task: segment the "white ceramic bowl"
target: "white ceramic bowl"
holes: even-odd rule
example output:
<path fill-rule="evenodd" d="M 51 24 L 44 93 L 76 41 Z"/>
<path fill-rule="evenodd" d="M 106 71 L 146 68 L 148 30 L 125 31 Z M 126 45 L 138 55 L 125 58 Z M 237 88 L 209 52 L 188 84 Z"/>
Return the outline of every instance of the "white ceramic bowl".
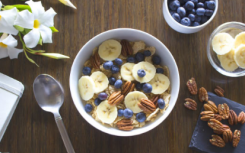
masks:
<path fill-rule="evenodd" d="M 173 18 L 170 13 L 168 6 L 168 1 L 170 0 L 164 0 L 163 5 L 163 14 L 166 21 L 171 28 L 178 32 L 188 34 L 195 33 L 201 30 L 209 24 L 213 19 L 217 13 L 218 7 L 218 0 L 215 0 L 216 4 L 216 9 L 215 7 L 214 13 L 209 20 L 205 23 L 195 27 L 185 26 L 179 23 L 175 20 Z"/>
<path fill-rule="evenodd" d="M 154 128 L 164 121 L 173 109 L 177 100 L 179 91 L 180 83 L 178 68 L 174 59 L 172 55 L 165 45 L 160 41 L 153 36 L 149 34 L 139 30 L 123 28 L 118 29 L 110 30 L 97 35 L 93 38 L 84 45 L 77 55 L 73 63 L 70 74 L 70 89 L 72 98 L 77 109 L 86 121 L 99 130 L 106 133 L 117 136 L 132 136 L 141 134 L 146 132 Z M 156 48 L 156 52 L 162 59 L 162 65 L 168 66 L 170 71 L 171 91 L 171 96 L 170 103 L 168 108 L 164 114 L 159 114 L 154 122 L 149 123 L 145 126 L 141 128 L 136 128 L 131 131 L 122 131 L 112 127 L 103 125 L 92 118 L 90 114 L 86 113 L 84 108 L 85 104 L 81 98 L 79 94 L 78 81 L 81 76 L 81 72 L 85 61 L 88 60 L 92 53 L 92 50 L 103 42 L 109 39 L 126 39 L 130 41 L 134 41 L 141 40 L 145 42 L 149 46 L 153 46 Z"/>

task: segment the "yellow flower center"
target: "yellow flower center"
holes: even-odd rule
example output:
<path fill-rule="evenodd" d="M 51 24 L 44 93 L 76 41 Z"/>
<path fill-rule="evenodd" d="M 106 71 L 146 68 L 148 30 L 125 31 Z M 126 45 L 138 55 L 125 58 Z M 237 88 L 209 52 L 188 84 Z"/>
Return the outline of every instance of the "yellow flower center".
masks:
<path fill-rule="evenodd" d="M 2 17 L 0 14 L 0 21 Z"/>
<path fill-rule="evenodd" d="M 37 20 L 34 20 L 34 28 L 39 28 L 40 24 L 41 23 Z"/>
<path fill-rule="evenodd" d="M 1 42 L 0 43 L 0 47 L 5 48 L 7 48 L 7 45 Z"/>

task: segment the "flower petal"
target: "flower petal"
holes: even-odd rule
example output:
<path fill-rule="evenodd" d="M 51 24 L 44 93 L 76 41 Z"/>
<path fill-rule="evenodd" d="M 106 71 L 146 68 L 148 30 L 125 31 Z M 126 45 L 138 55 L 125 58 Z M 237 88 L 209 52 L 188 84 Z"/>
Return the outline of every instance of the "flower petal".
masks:
<path fill-rule="evenodd" d="M 23 52 L 23 49 L 17 49 L 13 47 L 9 47 L 7 48 L 8 54 L 10 59 L 13 59 L 18 58 L 18 54 L 21 52 Z"/>
<path fill-rule="evenodd" d="M 39 19 L 41 24 L 43 24 L 48 27 L 53 27 L 54 25 L 54 17 L 57 13 L 52 9 L 54 8 L 51 8 L 45 12 L 40 19 Z"/>
<path fill-rule="evenodd" d="M 7 48 L 1 48 L 0 46 L 0 59 L 7 57 L 8 57 L 8 55 Z"/>
<path fill-rule="evenodd" d="M 23 10 L 25 11 L 22 11 L 18 14 L 16 19 L 14 23 L 14 25 L 17 25 L 21 27 L 29 29 L 33 29 L 34 25 L 34 15 L 27 10 Z"/>
<path fill-rule="evenodd" d="M 2 42 L 6 37 L 7 39 L 8 35 L 7 33 L 3 33 L 0 39 L 0 42 Z"/>
<path fill-rule="evenodd" d="M 34 2 L 31 0 L 24 3 L 27 3 L 31 8 L 32 12 L 34 15 L 34 19 L 39 19 L 41 16 L 45 11 L 44 7 L 42 5 L 41 1 L 35 2 Z"/>
<path fill-rule="evenodd" d="M 15 20 L 18 13 L 16 8 L 14 8 L 10 10 L 0 11 L 0 13 L 1 17 L 5 19 L 6 20 L 8 24 L 13 25 Z"/>
<path fill-rule="evenodd" d="M 40 25 L 39 29 L 40 31 L 43 42 L 44 43 L 52 43 L 52 30 L 49 28 L 43 25 Z"/>
<path fill-rule="evenodd" d="M 75 9 L 77 8 L 69 1 L 71 0 L 59 0 L 60 2 L 66 5 Z"/>
<path fill-rule="evenodd" d="M 1 42 L 5 44 L 9 47 L 16 47 L 18 43 L 16 39 L 11 35 L 10 35 Z"/>
<path fill-rule="evenodd" d="M 18 34 L 18 30 L 16 30 L 13 26 L 13 25 L 8 24 L 8 22 L 3 18 L 1 18 L 0 23 L 0 33 L 7 33 L 11 34 L 16 35 Z"/>
<path fill-rule="evenodd" d="M 32 48 L 36 47 L 40 38 L 40 34 L 39 30 L 34 28 L 34 29 L 29 32 L 29 33 L 24 36 L 24 38 L 23 38 L 25 43 L 28 48 Z"/>

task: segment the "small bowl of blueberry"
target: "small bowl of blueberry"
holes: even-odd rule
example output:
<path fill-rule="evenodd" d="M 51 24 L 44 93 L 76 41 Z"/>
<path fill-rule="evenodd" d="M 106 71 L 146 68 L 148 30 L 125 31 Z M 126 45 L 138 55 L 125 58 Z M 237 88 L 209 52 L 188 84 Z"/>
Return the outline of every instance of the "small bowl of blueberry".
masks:
<path fill-rule="evenodd" d="M 201 30 L 212 21 L 216 14 L 218 9 L 218 0 L 165 0 L 163 4 L 163 14 L 166 21 L 169 25 L 172 28 L 178 32 L 183 33 L 189 34 L 191 33 L 195 33 Z"/>

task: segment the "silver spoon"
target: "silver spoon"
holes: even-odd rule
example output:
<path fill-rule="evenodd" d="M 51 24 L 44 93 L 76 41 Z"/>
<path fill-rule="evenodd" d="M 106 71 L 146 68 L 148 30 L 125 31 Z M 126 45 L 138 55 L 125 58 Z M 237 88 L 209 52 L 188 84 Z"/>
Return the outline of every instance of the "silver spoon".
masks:
<path fill-rule="evenodd" d="M 55 120 L 64 143 L 67 151 L 69 153 L 75 153 L 75 152 L 72 145 L 68 135 L 61 117 L 59 113 L 59 110 L 62 105 L 64 101 L 64 91 L 60 83 L 54 79 L 54 78 L 49 75 L 43 74 L 41 74 L 34 80 L 33 87 L 34 94 L 37 102 L 42 109 L 48 112 L 50 112 L 54 114 Z"/>

